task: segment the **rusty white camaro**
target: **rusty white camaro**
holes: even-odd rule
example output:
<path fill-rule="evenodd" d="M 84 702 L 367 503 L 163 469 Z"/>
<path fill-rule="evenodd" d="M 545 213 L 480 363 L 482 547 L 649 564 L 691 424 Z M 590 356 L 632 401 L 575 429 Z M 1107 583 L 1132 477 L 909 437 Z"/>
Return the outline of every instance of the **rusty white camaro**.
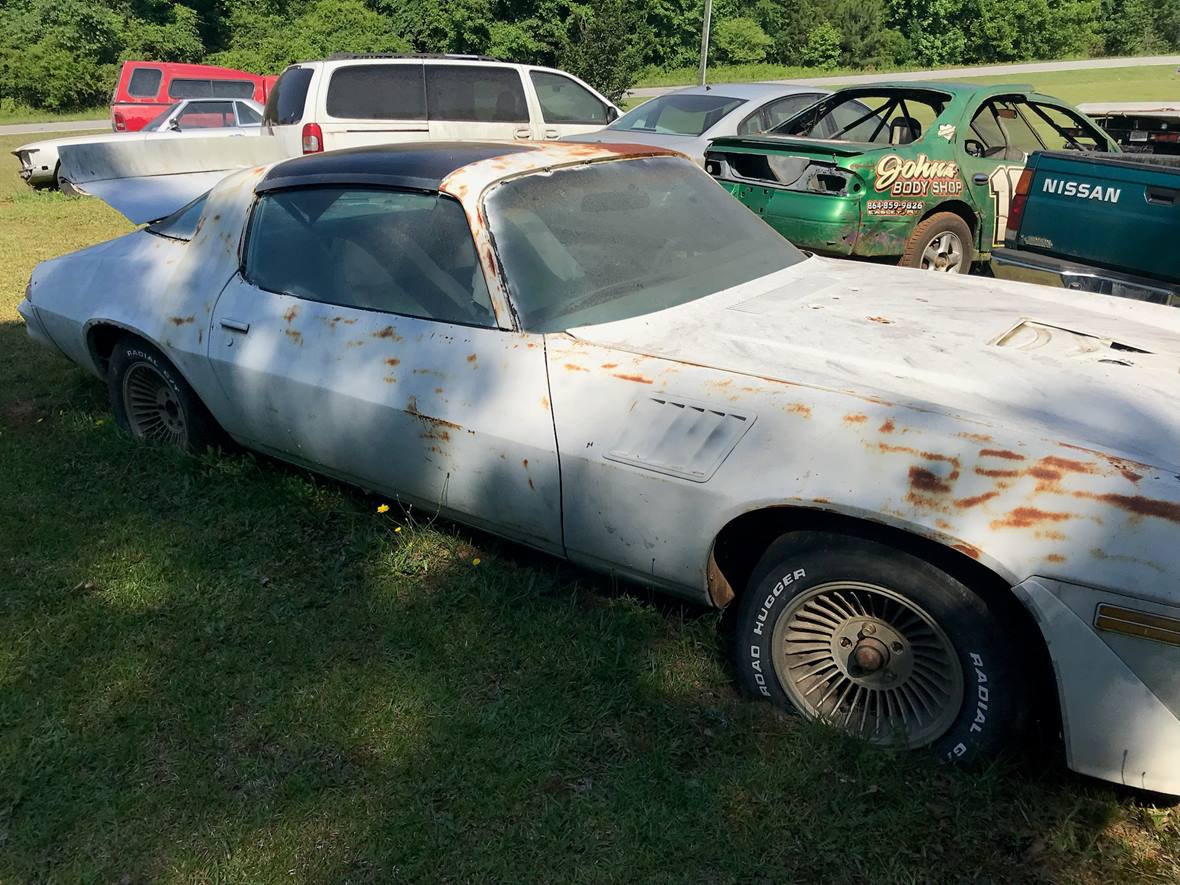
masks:
<path fill-rule="evenodd" d="M 733 603 L 737 678 L 749 692 L 881 742 L 928 748 L 953 760 L 1018 745 L 1030 720 L 1060 720 L 1072 768 L 1151 791 L 1180 792 L 1180 312 L 1146 304 L 975 278 L 938 281 L 903 270 L 805 257 L 682 156 L 628 146 L 470 143 L 392 146 L 322 154 L 234 173 L 202 198 L 143 230 L 39 265 L 21 307 L 30 335 L 107 381 L 118 422 L 137 437 L 195 447 L 227 435 L 239 443 L 579 562 L 718 607 Z"/>

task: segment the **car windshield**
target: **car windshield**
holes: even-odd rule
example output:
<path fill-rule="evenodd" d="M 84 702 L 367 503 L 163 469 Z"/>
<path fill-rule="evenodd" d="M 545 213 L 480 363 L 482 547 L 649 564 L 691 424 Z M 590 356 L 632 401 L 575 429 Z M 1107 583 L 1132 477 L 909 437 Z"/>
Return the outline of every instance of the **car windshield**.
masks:
<path fill-rule="evenodd" d="M 672 94 L 654 98 L 632 110 L 610 125 L 609 129 L 616 130 L 696 137 L 701 135 L 738 107 L 745 103 L 744 99 L 712 94 Z"/>
<path fill-rule="evenodd" d="M 157 131 L 161 129 L 168 118 L 179 105 L 179 103 L 175 103 L 169 107 L 150 121 L 143 127 L 143 131 Z"/>
<path fill-rule="evenodd" d="M 571 327 L 625 319 L 683 304 L 786 268 L 804 259 L 803 254 L 737 201 L 688 160 L 671 156 L 601 162 L 510 180 L 493 189 L 486 201 L 489 223 L 519 319 L 525 329 L 537 332 L 562 331 Z"/>
<path fill-rule="evenodd" d="M 935 121 L 942 113 L 949 99 L 948 95 L 927 90 L 873 90 L 859 89 L 830 96 L 771 130 L 775 134 L 883 145 L 908 144 L 918 140 L 931 129 Z"/>

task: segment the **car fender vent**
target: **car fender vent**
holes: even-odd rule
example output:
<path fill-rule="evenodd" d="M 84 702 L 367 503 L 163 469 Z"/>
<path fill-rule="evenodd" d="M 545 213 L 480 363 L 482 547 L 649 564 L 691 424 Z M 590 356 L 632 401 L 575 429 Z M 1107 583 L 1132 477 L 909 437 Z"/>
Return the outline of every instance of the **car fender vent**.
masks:
<path fill-rule="evenodd" d="M 707 482 L 756 420 L 755 414 L 724 409 L 708 403 L 663 395 L 652 395 L 638 401 L 626 416 L 626 425 L 618 441 L 605 457 L 610 460 L 696 482 Z"/>

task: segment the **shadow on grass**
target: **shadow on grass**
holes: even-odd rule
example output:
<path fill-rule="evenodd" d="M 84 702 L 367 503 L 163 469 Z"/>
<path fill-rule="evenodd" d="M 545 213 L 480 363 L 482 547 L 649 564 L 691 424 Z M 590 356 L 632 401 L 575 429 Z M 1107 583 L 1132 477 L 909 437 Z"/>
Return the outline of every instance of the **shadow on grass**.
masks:
<path fill-rule="evenodd" d="M 716 638 L 716 617 L 622 593 L 553 560 L 456 529 L 380 517 L 360 493 L 242 454 L 193 458 L 137 446 L 114 431 L 101 385 L 28 346 L 20 326 L 0 324 L 0 364 L 8 379 L 0 403 L 0 879 L 315 881 L 558 880 L 793 881 L 1026 879 L 1154 868 L 1151 852 L 1113 826 L 1128 815 L 1105 792 L 1061 773 L 957 772 L 911 757 L 874 752 L 736 698 Z"/>

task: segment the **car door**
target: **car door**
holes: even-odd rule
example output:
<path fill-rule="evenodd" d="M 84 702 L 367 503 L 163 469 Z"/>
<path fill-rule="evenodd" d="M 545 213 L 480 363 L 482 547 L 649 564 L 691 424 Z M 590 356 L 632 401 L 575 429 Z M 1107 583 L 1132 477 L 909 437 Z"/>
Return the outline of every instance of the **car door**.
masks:
<path fill-rule="evenodd" d="M 553 72 L 538 70 L 530 70 L 529 77 L 541 116 L 538 138 L 554 139 L 564 136 L 596 131 L 608 125 L 617 115 L 615 109 L 578 82 L 567 76 Z"/>
<path fill-rule="evenodd" d="M 499 140 L 530 139 L 538 136 L 533 129 L 522 79 L 516 68 L 486 64 L 451 64 L 430 62 L 425 65 L 425 84 L 430 136 L 431 140 Z"/>
<path fill-rule="evenodd" d="M 252 446 L 393 496 L 432 513 L 440 512 L 554 552 L 562 551 L 558 465 L 542 337 L 498 328 L 463 210 L 449 196 L 384 189 L 323 187 L 281 190 L 262 194 L 252 216 L 242 271 L 223 289 L 212 314 L 208 355 L 224 398 L 221 419 L 228 432 Z"/>
<path fill-rule="evenodd" d="M 1011 199 L 1029 154 L 1044 147 L 1024 116 L 1028 104 L 1018 96 L 997 96 L 983 103 L 971 119 L 967 132 L 960 134 L 961 157 L 969 192 L 982 220 L 979 248 L 984 252 L 1003 244 Z"/>
<path fill-rule="evenodd" d="M 315 119 L 321 126 L 325 148 L 330 150 L 366 145 L 425 140 L 429 137 L 422 63 L 375 62 L 366 64 L 328 65 L 323 69 L 327 82 L 318 88 L 323 97 Z"/>

